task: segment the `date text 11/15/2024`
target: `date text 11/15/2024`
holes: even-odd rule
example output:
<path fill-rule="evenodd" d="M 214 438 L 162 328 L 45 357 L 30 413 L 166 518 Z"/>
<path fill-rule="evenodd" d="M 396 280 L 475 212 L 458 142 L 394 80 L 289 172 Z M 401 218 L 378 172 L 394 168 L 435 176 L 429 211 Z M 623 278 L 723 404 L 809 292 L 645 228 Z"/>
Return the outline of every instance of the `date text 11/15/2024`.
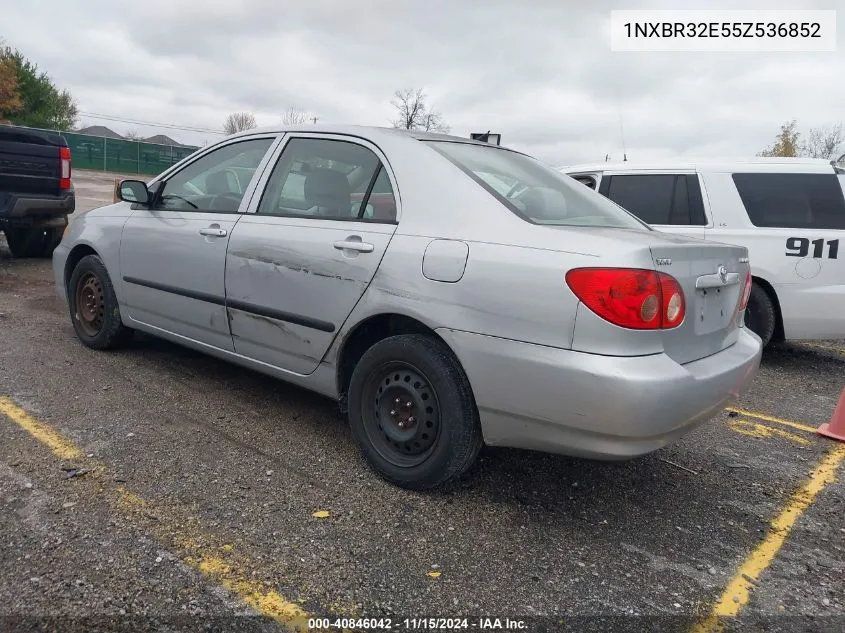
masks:
<path fill-rule="evenodd" d="M 312 618 L 308 620 L 308 631 L 327 630 L 359 631 L 372 630 L 394 630 L 401 631 L 424 630 L 527 630 L 527 624 L 522 620 L 506 618 L 481 617 L 477 618 L 405 618 L 401 619 L 385 618 Z"/>

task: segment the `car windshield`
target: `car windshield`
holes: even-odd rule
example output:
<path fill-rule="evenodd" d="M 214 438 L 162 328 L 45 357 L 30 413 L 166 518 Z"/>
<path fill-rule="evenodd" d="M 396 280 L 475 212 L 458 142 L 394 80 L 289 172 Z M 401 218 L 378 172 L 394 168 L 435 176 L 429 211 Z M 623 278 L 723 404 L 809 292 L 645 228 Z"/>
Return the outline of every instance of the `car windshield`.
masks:
<path fill-rule="evenodd" d="M 648 230 L 653 230 L 621 207 L 573 179 L 526 155 L 494 146 L 444 141 L 426 141 L 447 158 L 518 216 L 532 223 L 557 226 L 594 226 Z"/>

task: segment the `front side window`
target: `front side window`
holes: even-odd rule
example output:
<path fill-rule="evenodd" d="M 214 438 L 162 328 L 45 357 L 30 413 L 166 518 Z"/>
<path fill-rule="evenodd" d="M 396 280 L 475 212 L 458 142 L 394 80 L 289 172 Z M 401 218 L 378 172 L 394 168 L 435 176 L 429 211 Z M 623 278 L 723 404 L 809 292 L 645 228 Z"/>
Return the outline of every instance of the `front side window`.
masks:
<path fill-rule="evenodd" d="M 156 201 L 154 209 L 231 213 L 237 212 L 244 194 L 258 166 L 274 141 L 270 138 L 262 138 L 242 141 L 223 146 L 206 154 L 166 180 L 163 190 Z"/>
<path fill-rule="evenodd" d="M 496 146 L 442 141 L 424 141 L 449 160 L 518 216 L 531 223 L 558 226 L 595 226 L 649 230 L 648 226 L 639 221 L 635 217 L 604 197 L 573 179 L 528 156 Z"/>
<path fill-rule="evenodd" d="M 260 214 L 340 220 L 363 220 L 391 222 L 396 221 L 396 205 L 393 189 L 386 171 L 378 157 L 368 148 L 353 142 L 314 138 L 293 138 L 286 145 L 271 175 L 257 211 Z"/>
<path fill-rule="evenodd" d="M 845 200 L 843 190 L 835 174 L 755 173 L 734 173 L 733 179 L 752 224 L 759 227 L 825 229 L 845 229 Z"/>

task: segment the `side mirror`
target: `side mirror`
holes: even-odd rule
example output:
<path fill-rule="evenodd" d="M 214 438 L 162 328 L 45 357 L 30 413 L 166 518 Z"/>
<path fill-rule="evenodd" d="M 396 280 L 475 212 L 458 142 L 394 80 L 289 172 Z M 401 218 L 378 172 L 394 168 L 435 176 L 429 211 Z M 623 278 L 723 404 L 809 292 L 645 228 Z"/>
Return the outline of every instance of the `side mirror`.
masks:
<path fill-rule="evenodd" d="M 145 205 L 149 203 L 151 198 L 147 185 L 143 181 L 137 180 L 124 180 L 119 183 L 118 192 L 119 198 L 123 201 Z"/>

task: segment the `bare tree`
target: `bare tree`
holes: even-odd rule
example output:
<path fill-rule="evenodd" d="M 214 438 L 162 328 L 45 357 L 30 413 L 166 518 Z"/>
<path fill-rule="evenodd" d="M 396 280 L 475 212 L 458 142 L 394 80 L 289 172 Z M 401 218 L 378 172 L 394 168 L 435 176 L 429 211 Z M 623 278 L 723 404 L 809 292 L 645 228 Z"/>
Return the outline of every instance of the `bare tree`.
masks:
<path fill-rule="evenodd" d="M 411 130 L 420 130 L 446 133 L 451 129 L 445 122 L 441 113 L 429 108 L 426 102 L 427 97 L 422 89 L 402 89 L 395 92 L 391 105 L 396 109 L 397 117 L 392 123 L 395 128 Z"/>
<path fill-rule="evenodd" d="M 831 160 L 837 158 L 842 152 L 842 146 L 845 141 L 845 136 L 842 124 L 837 124 L 832 126 L 824 128 L 811 128 L 809 132 L 807 141 L 802 146 L 802 155 L 809 157 Z"/>
<path fill-rule="evenodd" d="M 448 133 L 450 131 L 450 127 L 444 121 L 441 113 L 433 111 L 429 111 L 424 116 L 422 129 L 428 132 Z"/>
<path fill-rule="evenodd" d="M 127 132 L 124 136 L 125 139 L 132 140 L 142 140 L 142 137 L 140 133 L 134 130 L 132 130 Z"/>
<path fill-rule="evenodd" d="M 291 106 L 283 113 L 282 122 L 285 125 L 297 125 L 305 123 L 308 118 L 306 112 L 295 106 Z"/>
<path fill-rule="evenodd" d="M 228 135 L 257 127 L 256 121 L 253 114 L 246 112 L 241 112 L 239 113 L 233 113 L 228 115 L 224 123 L 223 128 L 224 133 Z"/>

